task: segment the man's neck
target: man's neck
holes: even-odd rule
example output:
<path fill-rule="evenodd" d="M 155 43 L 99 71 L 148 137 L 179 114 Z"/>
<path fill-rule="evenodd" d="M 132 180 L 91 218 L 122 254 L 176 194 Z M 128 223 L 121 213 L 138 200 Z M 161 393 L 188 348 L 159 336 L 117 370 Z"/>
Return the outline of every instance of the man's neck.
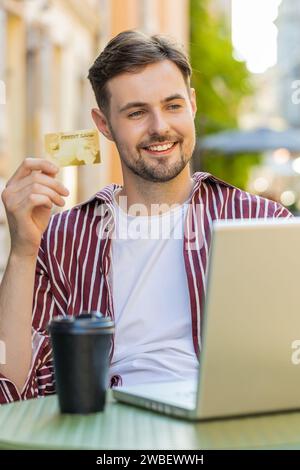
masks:
<path fill-rule="evenodd" d="M 159 183 L 148 181 L 138 177 L 135 175 L 124 175 L 124 185 L 120 192 L 116 195 L 116 201 L 123 209 L 129 211 L 132 206 L 137 205 L 142 206 L 143 212 L 139 215 L 146 215 L 166 212 L 171 209 L 173 205 L 177 204 L 181 205 L 190 197 L 194 186 L 194 182 L 191 176 L 189 167 L 187 166 L 177 177 L 167 182 Z"/>

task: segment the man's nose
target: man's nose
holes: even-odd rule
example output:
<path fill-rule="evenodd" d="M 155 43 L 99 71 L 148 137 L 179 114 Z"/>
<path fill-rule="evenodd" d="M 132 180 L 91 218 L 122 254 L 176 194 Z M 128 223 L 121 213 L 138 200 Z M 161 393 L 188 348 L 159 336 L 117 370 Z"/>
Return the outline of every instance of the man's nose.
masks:
<path fill-rule="evenodd" d="M 149 126 L 149 133 L 150 135 L 155 134 L 163 135 L 167 134 L 170 128 L 168 123 L 165 117 L 161 112 L 153 112 L 151 118 Z"/>

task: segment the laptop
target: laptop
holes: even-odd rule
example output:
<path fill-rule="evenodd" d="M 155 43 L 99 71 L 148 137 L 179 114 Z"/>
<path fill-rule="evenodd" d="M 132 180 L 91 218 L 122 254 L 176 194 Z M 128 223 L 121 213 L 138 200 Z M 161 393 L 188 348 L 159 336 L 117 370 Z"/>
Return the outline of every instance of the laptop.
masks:
<path fill-rule="evenodd" d="M 220 418 L 300 409 L 300 218 L 289 219 L 280 219 L 237 221 L 218 221 L 213 224 L 211 248 L 209 258 L 206 299 L 202 324 L 202 341 L 197 382 L 187 381 L 157 383 L 115 388 L 112 393 L 116 400 L 189 420 Z"/>

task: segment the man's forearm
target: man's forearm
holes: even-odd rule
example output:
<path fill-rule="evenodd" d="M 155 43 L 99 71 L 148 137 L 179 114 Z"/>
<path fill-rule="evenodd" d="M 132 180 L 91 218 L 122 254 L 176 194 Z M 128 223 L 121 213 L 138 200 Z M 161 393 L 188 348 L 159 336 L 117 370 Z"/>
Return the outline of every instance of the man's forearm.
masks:
<path fill-rule="evenodd" d="M 0 287 L 0 339 L 3 343 L 5 348 L 5 364 L 0 364 L 0 372 L 13 382 L 17 386 L 20 391 L 25 383 L 30 368 L 32 353 L 32 342 L 31 338 L 33 294 L 36 263 L 36 257 L 19 257 L 11 253 L 7 265 Z"/>

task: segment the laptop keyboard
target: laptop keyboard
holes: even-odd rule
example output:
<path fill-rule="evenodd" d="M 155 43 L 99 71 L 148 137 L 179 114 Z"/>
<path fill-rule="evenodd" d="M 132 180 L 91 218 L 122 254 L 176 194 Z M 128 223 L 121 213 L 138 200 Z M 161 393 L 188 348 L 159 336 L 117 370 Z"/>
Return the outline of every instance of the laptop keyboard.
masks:
<path fill-rule="evenodd" d="M 174 394 L 172 394 L 173 396 L 181 400 L 181 399 L 186 400 L 195 400 L 196 398 L 196 391 L 180 391 L 176 392 L 175 390 Z"/>
<path fill-rule="evenodd" d="M 185 403 L 194 405 L 196 402 L 196 391 L 189 390 L 185 391 L 178 391 L 174 390 L 174 391 L 167 393 L 163 393 L 158 394 L 154 397 L 153 398 L 164 401 L 164 400 L 168 402 L 180 403 L 184 404 Z"/>
<path fill-rule="evenodd" d="M 145 384 L 136 386 L 120 388 L 120 393 L 124 393 L 129 396 L 131 395 L 136 399 L 140 398 L 143 400 L 152 400 L 156 402 L 167 403 L 179 406 L 187 406 L 192 408 L 196 406 L 197 385 L 192 381 L 185 382 L 183 381 L 174 382 Z"/>

